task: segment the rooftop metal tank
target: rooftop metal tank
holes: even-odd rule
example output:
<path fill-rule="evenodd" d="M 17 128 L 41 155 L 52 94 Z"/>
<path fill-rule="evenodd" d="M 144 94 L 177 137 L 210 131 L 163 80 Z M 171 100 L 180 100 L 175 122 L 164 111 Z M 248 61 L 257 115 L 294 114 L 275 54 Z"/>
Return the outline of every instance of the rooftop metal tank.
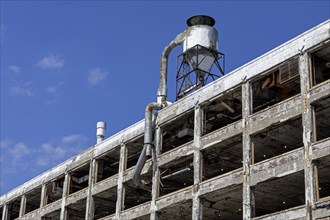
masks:
<path fill-rule="evenodd" d="M 186 38 L 183 43 L 183 51 L 184 53 L 190 49 L 191 49 L 197 45 L 204 47 L 213 51 L 218 51 L 218 31 L 212 26 L 215 24 L 215 20 L 211 17 L 204 15 L 199 15 L 191 17 L 187 21 L 187 25 L 188 25 Z M 211 67 L 215 60 L 215 58 L 209 50 L 200 50 L 199 53 L 187 59 L 189 64 L 194 68 L 196 68 L 199 63 L 198 68 L 206 72 L 209 72 Z M 201 60 L 202 58 L 204 62 L 197 62 Z"/>

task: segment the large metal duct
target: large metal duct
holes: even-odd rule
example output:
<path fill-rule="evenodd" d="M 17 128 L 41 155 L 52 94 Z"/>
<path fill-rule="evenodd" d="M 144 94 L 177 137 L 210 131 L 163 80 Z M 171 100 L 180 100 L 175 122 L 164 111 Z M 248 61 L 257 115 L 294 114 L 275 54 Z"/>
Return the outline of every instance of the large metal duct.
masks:
<path fill-rule="evenodd" d="M 151 157 L 153 144 L 152 131 L 152 115 L 154 110 L 159 110 L 169 105 L 167 101 L 167 83 L 168 61 L 169 55 L 174 48 L 180 45 L 184 44 L 183 48 L 184 52 L 197 45 L 200 45 L 206 48 L 217 49 L 218 45 L 218 34 L 215 28 L 212 27 L 215 23 L 214 19 L 208 16 L 198 15 L 190 18 L 186 21 L 188 26 L 185 31 L 177 35 L 173 41 L 172 41 L 165 47 L 161 56 L 160 67 L 160 80 L 157 92 L 157 102 L 153 102 L 147 105 L 145 112 L 144 141 L 144 146 L 133 172 L 133 181 L 135 185 L 147 190 L 149 189 L 142 183 L 140 176 L 143 168 L 148 157 Z M 189 64 L 193 66 L 195 61 L 199 57 L 191 57 Z M 211 60 L 206 63 L 211 63 L 210 65 L 206 64 L 204 68 L 209 70 L 214 61 Z"/>

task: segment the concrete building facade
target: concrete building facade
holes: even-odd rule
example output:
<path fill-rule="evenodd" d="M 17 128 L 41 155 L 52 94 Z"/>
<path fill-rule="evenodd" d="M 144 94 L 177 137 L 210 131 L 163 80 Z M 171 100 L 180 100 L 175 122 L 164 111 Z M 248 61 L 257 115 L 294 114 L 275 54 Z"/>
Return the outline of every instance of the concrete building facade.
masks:
<path fill-rule="evenodd" d="M 146 162 L 141 175 L 143 182 L 150 190 L 141 189 L 133 184 L 132 173 L 143 147 L 144 121 L 139 122 L 102 141 L 76 156 L 38 176 L 4 195 L 0 199 L 0 214 L 3 220 L 20 219 L 57 219 L 61 220 L 74 219 L 195 219 L 330 219 L 330 19 L 267 53 L 159 111 L 154 119 L 154 142 L 153 157 Z"/>

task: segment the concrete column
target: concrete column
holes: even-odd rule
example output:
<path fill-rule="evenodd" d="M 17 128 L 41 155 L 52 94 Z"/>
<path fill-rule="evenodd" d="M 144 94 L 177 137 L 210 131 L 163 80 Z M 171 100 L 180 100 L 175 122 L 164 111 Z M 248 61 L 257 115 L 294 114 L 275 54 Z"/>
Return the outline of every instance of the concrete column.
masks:
<path fill-rule="evenodd" d="M 42 185 L 41 192 L 40 208 L 40 209 L 43 208 L 46 203 L 46 184 L 43 183 Z"/>
<path fill-rule="evenodd" d="M 151 212 L 150 219 L 153 220 L 158 220 L 159 218 L 157 210 L 156 201 L 157 200 L 159 196 L 160 184 L 160 174 L 157 162 L 157 158 L 160 156 L 162 147 L 162 133 L 161 128 L 157 126 L 156 128 L 155 139 L 155 145 L 152 150 L 152 157 L 153 162 L 152 166 L 153 166 L 152 186 L 152 193 L 151 208 Z"/>
<path fill-rule="evenodd" d="M 26 195 L 23 195 L 21 198 L 20 209 L 19 213 L 19 217 L 21 217 L 25 214 L 26 204 Z"/>
<path fill-rule="evenodd" d="M 127 154 L 127 150 L 126 146 L 124 142 L 122 142 L 120 150 L 119 167 L 118 176 L 117 189 L 117 193 L 116 212 L 116 219 L 120 219 L 120 214 L 123 209 L 124 199 L 124 193 L 123 178 L 123 174 L 126 169 Z"/>
<path fill-rule="evenodd" d="M 96 161 L 97 160 L 93 159 L 92 160 L 90 163 L 89 176 L 88 185 L 88 189 L 86 201 L 86 208 L 85 219 L 94 219 L 94 202 L 92 194 L 92 190 L 95 183 L 96 165 Z"/>
<path fill-rule="evenodd" d="M 309 57 L 307 53 L 304 53 L 299 56 L 299 68 L 301 88 L 301 93 L 303 109 L 302 119 L 303 127 L 303 138 L 305 161 L 304 171 L 305 173 L 305 190 L 306 212 L 306 219 L 312 219 L 312 209 L 315 205 L 316 197 L 314 165 L 312 162 L 312 144 L 314 140 L 313 123 L 313 110 L 310 104 L 309 95 L 309 91 L 311 87 L 311 81 L 309 69 Z"/>
<path fill-rule="evenodd" d="M 243 220 L 251 219 L 256 214 L 254 213 L 255 207 L 254 194 L 253 190 L 250 185 L 250 166 L 253 162 L 252 147 L 251 138 L 248 131 L 249 127 L 249 116 L 252 112 L 252 99 L 251 84 L 248 82 L 242 85 L 242 111 L 243 131 L 243 135 L 242 139 L 243 145 L 243 171 L 244 175 L 243 188 Z"/>
<path fill-rule="evenodd" d="M 2 220 L 7 220 L 8 218 L 8 208 L 7 204 L 4 204 L 3 208 L 2 212 L 3 210 L 2 216 Z"/>
<path fill-rule="evenodd" d="M 193 156 L 194 174 L 193 199 L 192 212 L 192 219 L 194 220 L 198 220 L 203 218 L 203 207 L 202 200 L 199 196 L 199 185 L 202 180 L 202 169 L 203 165 L 201 149 L 201 139 L 203 128 L 203 110 L 199 104 L 195 103 L 194 125 L 194 154 Z"/>
<path fill-rule="evenodd" d="M 66 199 L 69 193 L 70 176 L 66 171 L 65 176 L 64 182 L 63 184 L 63 188 L 62 201 L 61 205 L 60 220 L 66 220 L 68 219 L 67 214 L 67 210 L 65 206 L 66 206 Z"/>

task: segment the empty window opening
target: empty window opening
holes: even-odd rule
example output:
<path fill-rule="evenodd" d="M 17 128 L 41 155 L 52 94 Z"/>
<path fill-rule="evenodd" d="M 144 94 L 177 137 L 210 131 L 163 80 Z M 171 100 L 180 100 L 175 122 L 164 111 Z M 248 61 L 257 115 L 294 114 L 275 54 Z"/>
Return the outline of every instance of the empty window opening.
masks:
<path fill-rule="evenodd" d="M 89 177 L 89 169 L 90 165 L 88 164 L 74 171 L 69 175 L 71 175 L 69 189 L 69 194 L 71 194 L 81 190 L 87 187 L 88 187 Z"/>
<path fill-rule="evenodd" d="M 144 136 L 142 136 L 126 144 L 127 151 L 126 168 L 127 169 L 131 167 L 135 166 L 142 151 L 144 144 Z"/>
<path fill-rule="evenodd" d="M 300 82 L 299 73 L 298 58 L 287 61 L 278 67 L 274 69 L 268 74 L 262 78 L 252 83 L 253 95 L 253 112 L 257 112 L 270 106 L 280 102 L 293 96 L 300 93 Z"/>
<path fill-rule="evenodd" d="M 226 173 L 242 167 L 242 151 L 243 153 L 242 144 L 242 135 L 238 135 L 234 137 L 221 142 L 202 151 L 203 157 L 203 181 Z"/>
<path fill-rule="evenodd" d="M 177 204 L 173 204 L 163 209 L 158 212 L 159 219 L 164 220 L 172 220 L 176 219 L 185 220 L 191 220 L 192 218 L 192 200 L 188 200 L 188 201 L 181 203 Z"/>
<path fill-rule="evenodd" d="M 15 219 L 19 217 L 19 213 L 20 209 L 21 198 L 18 198 L 8 204 L 7 208 L 8 210 L 8 215 L 7 215 L 9 220 Z"/>
<path fill-rule="evenodd" d="M 94 206 L 94 219 L 99 219 L 103 217 L 108 216 L 114 213 L 115 213 L 116 209 L 117 193 L 117 188 L 115 187 L 93 196 Z"/>
<path fill-rule="evenodd" d="M 318 199 L 325 200 L 330 200 L 330 180 L 329 176 L 330 170 L 330 156 L 327 156 L 319 159 L 315 162 L 316 166 L 316 170 L 317 182 L 316 186 L 317 188 L 317 195 Z"/>
<path fill-rule="evenodd" d="M 132 180 L 129 181 L 124 183 L 124 205 L 121 210 L 126 210 L 135 206 L 151 201 L 151 185 L 152 185 L 151 173 L 146 174 L 148 175 L 143 175 L 141 178 L 143 183 L 147 184 L 146 185 L 150 190 L 150 191 L 147 191 L 136 186 L 134 184 Z"/>
<path fill-rule="evenodd" d="M 313 103 L 314 109 L 315 121 L 314 126 L 315 124 L 315 129 L 314 129 L 316 141 L 317 141 L 330 137 L 330 97 L 327 97 L 327 98 L 320 100 L 315 103 Z"/>
<path fill-rule="evenodd" d="M 26 195 L 26 201 L 25 214 L 33 211 L 40 208 L 41 196 L 41 188 L 39 187 Z"/>
<path fill-rule="evenodd" d="M 281 211 L 298 206 L 305 204 L 305 195 L 304 172 L 302 171 L 296 173 L 282 177 L 278 178 L 271 179 L 267 181 L 259 183 L 254 187 L 255 205 L 255 212 L 257 217 L 268 214 Z"/>
<path fill-rule="evenodd" d="M 253 148 L 254 155 L 253 156 L 255 164 L 259 162 L 282 154 L 293 150 L 303 146 L 302 133 L 303 133 L 302 122 L 301 117 L 294 119 L 290 120 L 287 122 L 272 126 L 261 132 L 252 136 Z"/>
<path fill-rule="evenodd" d="M 162 127 L 162 153 L 166 152 L 184 144 L 194 139 L 194 112 L 192 111 L 182 116 L 175 120 L 170 122 Z"/>
<path fill-rule="evenodd" d="M 60 210 L 58 210 L 47 214 L 40 219 L 44 220 L 60 220 Z"/>
<path fill-rule="evenodd" d="M 120 147 L 117 147 L 105 155 L 98 159 L 97 160 L 97 177 L 96 181 L 98 182 L 105 179 L 118 173 L 119 165 L 120 151 Z"/>
<path fill-rule="evenodd" d="M 224 189 L 207 194 L 202 197 L 203 205 L 203 220 L 222 219 L 239 220 L 243 219 L 242 211 L 243 207 L 242 206 L 243 202 L 242 191 L 243 185 L 237 185 L 233 187 L 228 187 Z"/>
<path fill-rule="evenodd" d="M 4 207 L 0 207 L 0 215 L 1 219 L 4 211 L 4 209 L 3 211 Z"/>
<path fill-rule="evenodd" d="M 70 205 L 67 208 L 66 206 L 67 212 L 67 219 L 72 220 L 85 220 L 86 206 L 86 199 L 82 199 L 84 200 L 80 200 L 75 203 Z"/>
<path fill-rule="evenodd" d="M 241 119 L 242 117 L 242 92 L 241 87 L 234 91 L 223 95 L 219 98 L 214 100 L 206 105 L 205 104 L 204 111 L 204 115 L 205 113 L 204 119 L 203 134 L 207 134 L 211 132 Z"/>
<path fill-rule="evenodd" d="M 166 195 L 167 194 L 184 188 L 193 185 L 194 179 L 194 178 L 193 155 L 188 155 L 190 156 L 183 157 L 175 161 L 172 161 L 170 164 L 160 167 L 160 196 Z"/>
<path fill-rule="evenodd" d="M 63 190 L 64 180 L 64 176 L 62 176 L 62 177 L 47 184 L 46 185 L 46 204 L 49 204 L 62 198 Z"/>
<path fill-rule="evenodd" d="M 312 75 L 313 85 L 316 85 L 320 83 L 329 79 L 330 79 L 330 44 L 328 44 L 328 45 L 321 49 L 315 52 L 311 55 L 312 67 Z"/>

